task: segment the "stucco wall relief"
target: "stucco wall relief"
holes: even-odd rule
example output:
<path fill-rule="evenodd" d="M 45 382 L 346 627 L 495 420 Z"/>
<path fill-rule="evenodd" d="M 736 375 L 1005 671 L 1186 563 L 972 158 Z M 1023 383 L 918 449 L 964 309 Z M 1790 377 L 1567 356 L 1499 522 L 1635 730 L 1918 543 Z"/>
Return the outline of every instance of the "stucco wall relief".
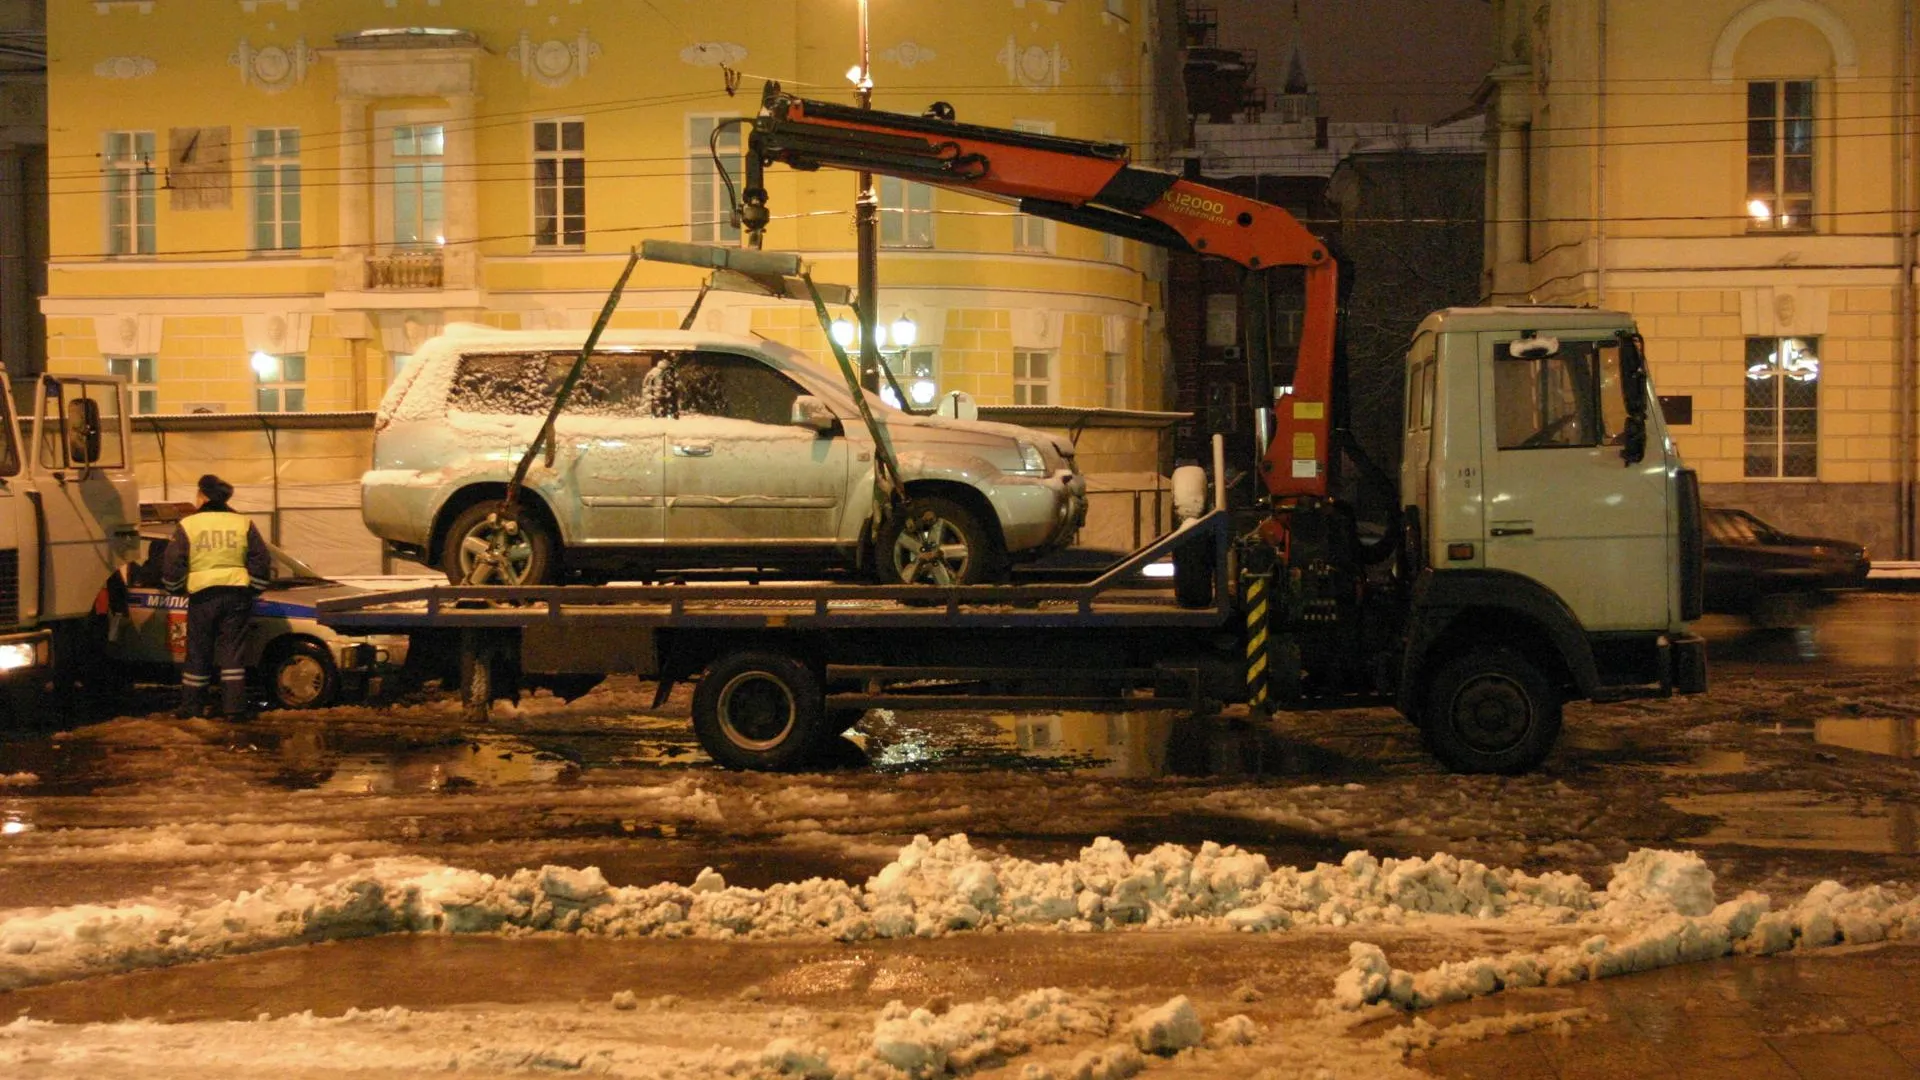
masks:
<path fill-rule="evenodd" d="M 1045 89 L 1059 86 L 1063 75 L 1071 66 L 1057 42 L 1048 47 L 1035 43 L 1021 45 L 1015 36 L 1009 35 L 1004 46 L 996 56 L 996 61 L 1005 67 L 1010 82 L 1030 89 Z"/>
<path fill-rule="evenodd" d="M 228 62 L 240 69 L 243 83 L 270 93 L 277 93 L 305 83 L 308 68 L 318 58 L 301 37 L 288 47 L 272 44 L 255 46 L 243 37 Z"/>
<path fill-rule="evenodd" d="M 515 44 L 508 51 L 508 58 L 519 64 L 523 78 L 551 88 L 563 87 L 587 74 L 591 60 L 601 54 L 601 46 L 592 40 L 587 30 L 582 29 L 572 41 L 553 38 L 536 41 L 529 31 L 522 30 Z"/>
<path fill-rule="evenodd" d="M 695 67 L 734 67 L 746 59 L 748 51 L 744 45 L 733 42 L 712 41 L 694 43 L 680 50 L 679 57 L 682 62 Z"/>
<path fill-rule="evenodd" d="M 94 65 L 93 72 L 98 77 L 120 80 L 128 80 L 142 78 L 152 75 L 157 71 L 157 62 L 153 58 L 142 56 L 116 56 L 102 59 Z"/>

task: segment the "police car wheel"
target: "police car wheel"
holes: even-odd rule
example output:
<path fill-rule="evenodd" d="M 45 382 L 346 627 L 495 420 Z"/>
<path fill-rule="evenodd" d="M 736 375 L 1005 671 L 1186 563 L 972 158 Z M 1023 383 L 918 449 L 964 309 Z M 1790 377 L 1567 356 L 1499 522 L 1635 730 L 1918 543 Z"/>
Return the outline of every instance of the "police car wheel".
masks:
<path fill-rule="evenodd" d="M 267 693 L 277 707 L 289 709 L 321 708 L 331 704 L 338 693 L 340 678 L 329 651 L 315 641 L 297 640 L 277 650 L 263 666 Z"/>

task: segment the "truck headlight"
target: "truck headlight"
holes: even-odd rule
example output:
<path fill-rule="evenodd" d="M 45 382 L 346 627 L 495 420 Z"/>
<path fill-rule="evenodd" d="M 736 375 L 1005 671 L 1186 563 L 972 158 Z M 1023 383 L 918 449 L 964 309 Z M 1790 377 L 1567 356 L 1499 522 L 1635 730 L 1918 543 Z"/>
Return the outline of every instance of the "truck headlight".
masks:
<path fill-rule="evenodd" d="M 37 651 L 34 642 L 17 642 L 0 645 L 0 671 L 13 671 L 34 666 L 37 660 Z"/>
<path fill-rule="evenodd" d="M 1042 476 L 1047 474 L 1046 462 L 1040 450 L 1035 445 L 1021 440 L 1017 445 L 1020 452 L 1022 465 L 1018 471 L 1021 475 Z"/>

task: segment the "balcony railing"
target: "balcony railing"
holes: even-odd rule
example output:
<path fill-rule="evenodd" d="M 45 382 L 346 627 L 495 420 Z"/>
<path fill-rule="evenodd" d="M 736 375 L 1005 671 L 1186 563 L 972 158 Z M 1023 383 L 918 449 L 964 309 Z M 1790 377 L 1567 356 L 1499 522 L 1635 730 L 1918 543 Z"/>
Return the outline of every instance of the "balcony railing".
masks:
<path fill-rule="evenodd" d="M 444 263 L 442 251 L 436 248 L 428 250 L 410 250 L 373 254 L 367 258 L 365 287 L 369 290 L 437 290 L 444 286 Z"/>

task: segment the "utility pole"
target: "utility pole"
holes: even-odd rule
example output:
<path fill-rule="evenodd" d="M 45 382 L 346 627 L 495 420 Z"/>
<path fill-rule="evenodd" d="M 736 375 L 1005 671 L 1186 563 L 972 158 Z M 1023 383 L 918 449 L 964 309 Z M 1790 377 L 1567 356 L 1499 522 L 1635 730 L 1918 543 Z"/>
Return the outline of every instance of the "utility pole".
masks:
<path fill-rule="evenodd" d="M 881 360 L 877 339 L 878 300 L 877 262 L 878 252 L 878 201 L 871 171 L 857 173 L 856 220 L 858 313 L 860 321 L 861 384 L 866 389 L 877 393 L 881 384 L 879 368 Z M 870 43 L 868 21 L 869 0 L 858 0 L 858 40 L 860 60 L 854 75 L 857 103 L 861 109 L 871 109 Z"/>

